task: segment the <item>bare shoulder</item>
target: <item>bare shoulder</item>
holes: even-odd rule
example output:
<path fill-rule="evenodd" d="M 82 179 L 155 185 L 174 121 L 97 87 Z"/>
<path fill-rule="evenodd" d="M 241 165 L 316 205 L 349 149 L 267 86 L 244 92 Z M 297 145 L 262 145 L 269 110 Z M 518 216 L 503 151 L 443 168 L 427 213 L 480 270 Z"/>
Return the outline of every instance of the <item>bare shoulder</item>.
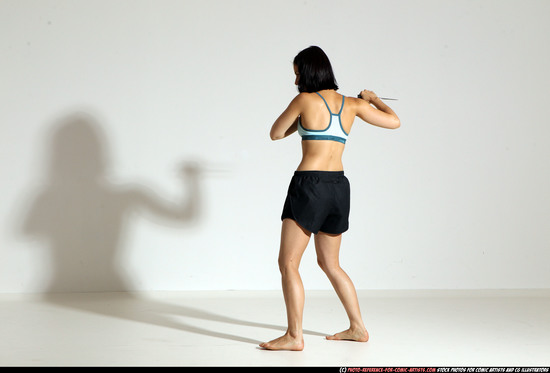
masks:
<path fill-rule="evenodd" d="M 368 103 L 364 100 L 359 98 L 347 96 L 345 96 L 345 103 L 348 108 L 352 108 L 356 110 L 365 104 L 368 105 Z"/>
<path fill-rule="evenodd" d="M 298 94 L 295 99 L 302 100 L 300 101 L 306 102 L 310 101 L 315 98 L 316 94 L 314 93 L 306 92 L 302 92 Z"/>
<path fill-rule="evenodd" d="M 291 104 L 302 104 L 309 101 L 309 93 L 303 92 L 301 92 L 292 99 Z"/>
<path fill-rule="evenodd" d="M 310 105 L 315 100 L 314 95 L 313 93 L 303 92 L 302 92 L 293 98 L 293 99 L 290 104 L 290 105 L 301 108 L 304 108 Z"/>

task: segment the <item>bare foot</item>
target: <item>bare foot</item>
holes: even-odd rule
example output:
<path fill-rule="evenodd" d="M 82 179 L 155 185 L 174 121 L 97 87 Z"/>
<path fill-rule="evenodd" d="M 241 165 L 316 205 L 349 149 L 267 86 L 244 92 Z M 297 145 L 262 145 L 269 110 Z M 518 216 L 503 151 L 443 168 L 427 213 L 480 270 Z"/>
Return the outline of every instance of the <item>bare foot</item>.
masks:
<path fill-rule="evenodd" d="M 332 336 L 327 336 L 326 339 L 329 340 L 348 340 L 360 342 L 367 342 L 369 339 L 369 335 L 367 331 L 365 330 L 359 329 L 351 330 L 353 329 L 349 329 L 342 332 L 336 334 Z"/>
<path fill-rule="evenodd" d="M 304 342 L 302 337 L 298 338 L 291 337 L 288 333 L 280 337 L 269 342 L 261 343 L 259 346 L 265 349 L 270 350 L 281 350 L 302 351 L 304 348 Z"/>

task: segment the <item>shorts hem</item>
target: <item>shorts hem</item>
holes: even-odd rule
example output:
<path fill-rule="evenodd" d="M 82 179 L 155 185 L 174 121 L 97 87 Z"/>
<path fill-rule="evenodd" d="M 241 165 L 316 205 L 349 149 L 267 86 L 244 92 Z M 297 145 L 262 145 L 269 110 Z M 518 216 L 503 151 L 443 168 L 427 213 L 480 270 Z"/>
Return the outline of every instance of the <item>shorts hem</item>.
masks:
<path fill-rule="evenodd" d="M 318 232 L 319 233 L 323 233 L 331 235 L 339 235 L 344 233 L 348 231 L 350 229 L 348 228 L 344 229 L 346 230 L 339 231 L 335 233 L 334 232 L 330 232 L 324 231 L 320 229 Z"/>
<path fill-rule="evenodd" d="M 316 231 L 309 228 L 301 223 L 295 218 L 290 216 L 285 216 L 287 217 L 282 217 L 281 221 L 283 221 L 285 219 L 290 219 L 297 223 L 300 227 L 309 232 L 315 235 L 316 233 L 317 235 L 320 231 L 318 230 Z"/>

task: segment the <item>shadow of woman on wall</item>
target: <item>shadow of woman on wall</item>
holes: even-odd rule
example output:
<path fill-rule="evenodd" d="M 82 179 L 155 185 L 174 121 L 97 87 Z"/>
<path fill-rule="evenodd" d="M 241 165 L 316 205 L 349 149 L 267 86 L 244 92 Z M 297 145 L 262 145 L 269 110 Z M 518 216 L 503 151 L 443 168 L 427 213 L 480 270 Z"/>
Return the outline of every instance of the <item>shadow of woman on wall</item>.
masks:
<path fill-rule="evenodd" d="M 187 184 L 188 196 L 179 203 L 174 203 L 158 197 L 147 188 L 137 184 L 116 184 L 108 178 L 110 163 L 105 134 L 93 116 L 85 113 L 75 113 L 61 119 L 52 129 L 48 144 L 44 179 L 35 198 L 31 199 L 23 225 L 23 234 L 42 240 L 46 244 L 51 255 L 51 273 L 46 289 L 46 293 L 106 291 L 128 291 L 132 288 L 119 252 L 131 219 L 141 212 L 147 212 L 166 220 L 188 223 L 196 222 L 199 214 L 200 189 L 199 180 L 201 169 L 197 164 L 185 163 L 181 168 L 181 176 Z"/>
<path fill-rule="evenodd" d="M 177 204 L 158 197 L 142 186 L 126 184 L 122 186 L 109 181 L 108 172 L 110 165 L 105 134 L 93 116 L 85 113 L 78 113 L 67 116 L 54 126 L 48 146 L 44 181 L 35 198 L 29 200 L 30 205 L 23 222 L 23 234 L 43 241 L 51 255 L 51 274 L 43 299 L 56 305 L 86 312 L 173 328 L 209 336 L 256 344 L 260 341 L 207 329 L 172 319 L 178 316 L 256 327 L 284 330 L 284 327 L 245 321 L 204 310 L 152 299 L 132 292 L 133 288 L 119 251 L 125 230 L 136 210 L 144 210 L 161 218 L 186 224 L 196 221 L 199 214 L 200 182 L 203 169 L 195 163 L 183 163 L 180 174 L 187 185 L 188 196 Z"/>

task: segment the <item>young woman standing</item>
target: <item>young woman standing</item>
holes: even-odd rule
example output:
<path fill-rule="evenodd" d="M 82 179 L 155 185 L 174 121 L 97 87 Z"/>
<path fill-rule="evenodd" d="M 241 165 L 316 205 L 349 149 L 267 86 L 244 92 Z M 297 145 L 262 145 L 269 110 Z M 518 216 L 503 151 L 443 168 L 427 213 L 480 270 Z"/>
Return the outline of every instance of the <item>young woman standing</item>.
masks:
<path fill-rule="evenodd" d="M 300 93 L 294 98 L 272 126 L 270 136 L 272 140 L 282 139 L 298 131 L 302 138 L 302 160 L 291 180 L 283 210 L 280 250 L 278 262 L 282 278 L 282 285 L 287 313 L 288 329 L 284 335 L 272 341 L 260 344 L 262 348 L 274 350 L 302 350 L 304 346 L 302 326 L 302 319 L 304 304 L 304 289 L 298 269 L 303 254 L 313 233 L 318 263 L 329 279 L 345 309 L 350 321 L 349 329 L 326 338 L 332 340 L 349 340 L 366 342 L 369 336 L 362 319 L 355 287 L 348 276 L 339 265 L 339 253 L 342 234 L 347 230 L 350 202 L 350 189 L 348 179 L 344 176 L 342 154 L 355 117 L 376 126 L 394 129 L 401 125 L 398 116 L 371 91 L 363 90 L 359 98 L 345 97 L 337 93 L 338 88 L 329 59 L 319 47 L 313 46 L 300 52 L 294 59 L 295 82 Z"/>

